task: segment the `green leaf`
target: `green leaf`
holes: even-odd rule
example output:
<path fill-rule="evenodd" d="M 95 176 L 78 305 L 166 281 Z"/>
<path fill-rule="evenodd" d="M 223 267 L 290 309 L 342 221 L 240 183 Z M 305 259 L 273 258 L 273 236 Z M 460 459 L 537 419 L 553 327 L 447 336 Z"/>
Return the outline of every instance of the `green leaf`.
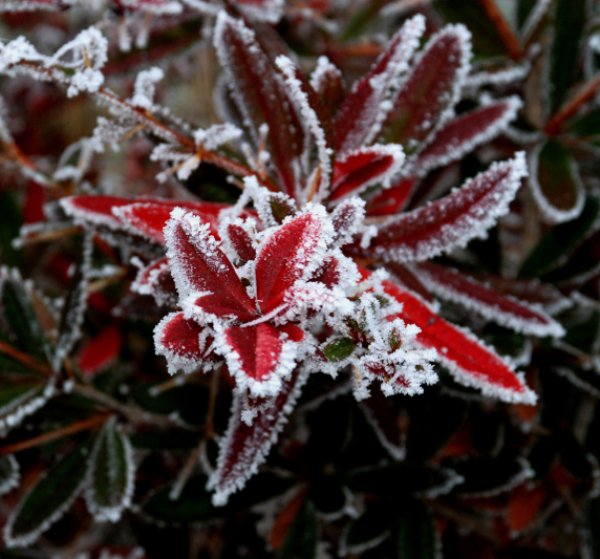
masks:
<path fill-rule="evenodd" d="M 35 542 L 43 532 L 63 516 L 78 495 L 83 485 L 85 477 L 89 444 L 86 443 L 78 447 L 60 460 L 53 468 L 40 478 L 36 484 L 28 491 L 9 518 L 4 530 L 4 540 L 8 547 L 26 546 Z"/>
<path fill-rule="evenodd" d="M 552 46 L 550 62 L 550 108 L 553 113 L 561 106 L 569 89 L 575 80 L 578 66 L 579 51 L 586 19 L 586 1 L 557 0 L 555 14 L 554 41 Z"/>
<path fill-rule="evenodd" d="M 429 510 L 419 501 L 412 500 L 402 505 L 393 534 L 394 546 L 394 558 L 401 559 L 433 559 L 438 556 L 437 551 L 439 543 L 432 515 Z"/>
<path fill-rule="evenodd" d="M 597 224 L 600 217 L 600 199 L 591 195 L 587 200 L 580 215 L 577 219 L 554 227 L 540 241 L 525 261 L 520 272 L 521 277 L 538 277 L 559 265 L 589 234 Z"/>
<path fill-rule="evenodd" d="M 135 471 L 131 445 L 128 438 L 119 430 L 114 417 L 107 421 L 97 438 L 88 467 L 87 480 L 86 500 L 88 508 L 97 520 L 103 521 L 108 520 L 115 522 L 119 520 L 123 511 L 130 506 L 134 483 Z"/>
<path fill-rule="evenodd" d="M 347 553 L 358 555 L 378 545 L 388 537 L 390 532 L 390 513 L 389 502 L 382 502 L 373 504 L 367 508 L 365 512 L 359 517 L 350 523 L 344 537 L 344 546 Z"/>
<path fill-rule="evenodd" d="M 152 517 L 162 521 L 173 523 L 206 522 L 223 515 L 225 509 L 213 507 L 211 496 L 206 489 L 206 476 L 195 476 L 188 481 L 180 495 L 177 499 L 172 499 L 170 495 L 172 486 L 168 485 L 156 493 L 146 501 L 143 507 L 144 512 Z"/>
<path fill-rule="evenodd" d="M 0 388 L 0 431 L 8 430 L 16 426 L 26 417 L 33 414 L 42 407 L 54 393 L 54 387 L 53 383 L 43 384 L 37 383 L 12 386 L 7 386 Z"/>
<path fill-rule="evenodd" d="M 315 506 L 310 500 L 306 500 L 291 525 L 286 538 L 280 557 L 283 559 L 311 559 L 316 558 L 317 554 L 318 532 L 318 526 Z"/>
<path fill-rule="evenodd" d="M 49 347 L 41 326 L 36 316 L 29 296 L 23 285 L 23 281 L 16 271 L 5 270 L 0 280 L 0 301 L 4 319 L 7 324 L 19 347 L 37 358 L 45 359 L 49 354 Z"/>
<path fill-rule="evenodd" d="M 19 465 L 14 456 L 9 455 L 7 456 L 0 456 L 0 495 L 3 495 L 9 492 L 19 485 L 20 475 Z"/>
<path fill-rule="evenodd" d="M 554 223 L 564 222 L 577 218 L 581 213 L 584 202 L 584 196 L 583 187 L 577 164 L 562 144 L 555 140 L 550 139 L 537 151 L 532 155 L 530 183 L 534 197 L 543 215 L 550 221 Z"/>
<path fill-rule="evenodd" d="M 323 352 L 328 361 L 333 362 L 339 362 L 344 360 L 351 355 L 355 348 L 354 342 L 349 338 L 340 338 L 330 343 L 324 347 Z"/>
<path fill-rule="evenodd" d="M 595 108 L 574 121 L 569 127 L 571 131 L 580 136 L 589 137 L 600 136 L 600 108 Z"/>
<path fill-rule="evenodd" d="M 12 242 L 19 234 L 19 230 L 21 225 L 20 212 L 12 194 L 8 191 L 0 192 L 0 208 L 2 208 L 2 219 L 0 219 L 0 261 L 6 265 L 13 266 L 17 265 L 20 260 L 20 252 L 13 247 Z"/>

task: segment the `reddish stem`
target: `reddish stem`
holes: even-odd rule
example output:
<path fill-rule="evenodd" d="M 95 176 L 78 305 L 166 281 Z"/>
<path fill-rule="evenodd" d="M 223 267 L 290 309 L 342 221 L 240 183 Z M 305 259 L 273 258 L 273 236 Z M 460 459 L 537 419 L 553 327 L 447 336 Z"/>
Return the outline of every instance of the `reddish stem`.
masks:
<path fill-rule="evenodd" d="M 586 84 L 554 114 L 545 127 L 545 131 L 548 135 L 553 136 L 560 132 L 565 122 L 571 118 L 582 106 L 593 98 L 600 89 L 600 74 Z"/>
<path fill-rule="evenodd" d="M 71 424 L 26 440 L 0 447 L 0 455 L 12 454 L 41 445 L 78 432 L 92 429 L 104 423 L 109 416 L 108 414 L 101 414 Z"/>
<path fill-rule="evenodd" d="M 50 368 L 10 345 L 4 342 L 0 341 L 0 353 L 7 355 L 16 361 L 47 377 L 52 375 Z"/>
<path fill-rule="evenodd" d="M 504 45 L 510 57 L 514 60 L 520 60 L 523 56 L 523 50 L 517 37 L 504 17 L 496 4 L 495 0 L 480 0 L 481 3 L 489 18 L 494 25 L 500 38 Z"/>

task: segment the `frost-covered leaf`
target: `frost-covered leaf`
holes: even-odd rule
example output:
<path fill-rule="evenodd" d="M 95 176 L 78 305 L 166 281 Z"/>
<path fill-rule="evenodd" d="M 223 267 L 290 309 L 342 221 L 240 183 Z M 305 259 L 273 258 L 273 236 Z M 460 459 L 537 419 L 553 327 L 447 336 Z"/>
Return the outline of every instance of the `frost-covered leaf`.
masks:
<path fill-rule="evenodd" d="M 393 215 L 398 213 L 405 208 L 408 203 L 416 185 L 418 179 L 410 177 L 411 178 L 402 178 L 390 187 L 370 198 L 368 202 L 367 213 L 368 216 L 380 216 Z"/>
<path fill-rule="evenodd" d="M 346 94 L 342 73 L 328 58 L 322 56 L 318 59 L 316 67 L 310 77 L 310 84 L 318 96 L 324 113 L 325 118 L 331 120 L 341 105 Z"/>
<path fill-rule="evenodd" d="M 282 380 L 289 376 L 296 364 L 297 345 L 303 338 L 303 330 L 292 324 L 276 327 L 267 322 L 263 322 L 253 326 L 232 326 L 224 331 L 217 347 L 217 351 L 221 353 L 227 362 L 230 372 L 235 378 L 239 389 L 249 388 L 254 395 L 273 395 L 279 392 Z"/>
<path fill-rule="evenodd" d="M 418 45 L 419 40 L 424 31 L 424 17 L 416 16 L 404 24 L 402 28 L 393 36 L 386 48 L 366 75 L 353 86 L 337 113 L 334 126 L 335 136 L 335 147 L 339 152 L 344 153 L 370 143 L 375 138 L 390 110 L 393 92 L 404 80 L 409 68 L 409 63 Z"/>
<path fill-rule="evenodd" d="M 521 178 L 527 174 L 523 153 L 519 153 L 514 159 L 494 164 L 488 170 L 469 180 L 450 194 L 425 206 L 394 218 L 378 228 L 378 232 L 373 238 L 368 249 L 360 250 L 365 254 L 378 256 L 384 260 L 402 262 L 415 260 L 419 261 L 427 259 L 466 245 L 472 239 L 485 236 L 489 228 L 493 226 L 498 218 L 506 212 L 521 183 Z"/>
<path fill-rule="evenodd" d="M 255 313 L 255 305 L 248 295 L 232 264 L 219 247 L 216 240 L 211 234 L 208 225 L 203 223 L 199 217 L 182 209 L 175 208 L 172 213 L 170 220 L 165 228 L 167 251 L 172 273 L 181 301 L 188 302 L 205 314 L 220 316 L 232 316 L 242 320 L 250 320 Z"/>
<path fill-rule="evenodd" d="M 584 190 L 577 164 L 562 144 L 555 140 L 550 139 L 542 146 L 532 152 L 530 159 L 530 185 L 533 196 L 544 218 L 551 223 L 559 223 L 572 220 L 579 216 L 583 208 L 585 200 Z"/>
<path fill-rule="evenodd" d="M 387 141 L 402 144 L 410 154 L 424 142 L 428 140 L 453 114 L 454 107 L 458 101 L 463 84 L 470 67 L 471 51 L 470 34 L 463 25 L 448 25 L 430 39 L 426 47 L 416 60 L 408 77 L 393 100 L 393 108 L 387 117 L 384 129 L 384 134 Z"/>
<path fill-rule="evenodd" d="M 24 418 L 31 415 L 43 407 L 54 394 L 55 390 L 54 383 L 51 381 L 46 384 L 37 383 L 12 386 L 5 386 L 0 389 L 0 433 L 5 432 L 20 424 Z"/>
<path fill-rule="evenodd" d="M 84 484 L 89 451 L 89 444 L 83 444 L 65 456 L 39 479 L 35 484 L 24 496 L 11 514 L 4 528 L 3 534 L 5 544 L 9 547 L 25 547 L 35 542 L 40 536 L 44 532 L 64 515 L 78 495 Z"/>
<path fill-rule="evenodd" d="M 263 313 L 268 313 L 272 311 L 282 303 L 288 292 L 299 279 L 306 277 L 307 269 L 316 259 L 316 254 L 319 250 L 323 250 L 323 223 L 315 214 L 307 212 L 292 219 L 274 232 L 263 244 L 256 259 L 255 271 L 256 285 L 256 298 Z"/>
<path fill-rule="evenodd" d="M 67 215 L 73 218 L 75 222 L 84 225 L 88 225 L 102 226 L 111 229 L 121 228 L 121 222 L 113 213 L 113 209 L 119 207 L 128 205 L 132 203 L 131 199 L 113 196 L 83 195 L 64 198 L 60 202 L 63 209 Z"/>
<path fill-rule="evenodd" d="M 32 301 L 21 277 L 17 270 L 2 267 L 0 271 L 0 309 L 5 322 L 9 325 L 11 336 L 19 347 L 37 358 L 46 359 L 50 354 L 50 348 L 42 327 L 35 313 Z"/>
<path fill-rule="evenodd" d="M 165 316 L 155 328 L 154 333 L 155 352 L 159 355 L 163 355 L 166 359 L 169 372 L 173 374 L 180 370 L 187 372 L 191 372 L 197 369 L 209 370 L 214 366 L 214 356 L 212 349 L 214 338 L 210 329 L 199 325 L 195 321 L 186 319 L 183 312 L 176 312 Z"/>
<path fill-rule="evenodd" d="M 419 343 L 426 347 L 435 349 L 437 353 L 437 361 L 446 367 L 459 383 L 479 389 L 483 394 L 512 403 L 535 403 L 536 396 L 524 383 L 523 379 L 489 347 L 487 347 L 472 334 L 447 322 L 435 314 L 428 305 L 406 290 L 389 282 L 384 282 L 386 293 L 404 306 L 399 316 L 406 322 L 417 325 L 421 330 L 416 338 Z"/>
<path fill-rule="evenodd" d="M 333 175 L 333 182 L 329 199 L 335 201 L 351 195 L 357 195 L 363 193 L 367 188 L 379 184 L 389 187 L 389 183 L 399 171 L 404 161 L 404 154 L 400 146 L 390 145 L 375 145 L 370 147 L 353 150 L 336 160 Z"/>
<path fill-rule="evenodd" d="M 130 505 L 134 486 L 135 468 L 131 445 L 128 438 L 118 427 L 115 419 L 111 418 L 106 423 L 97 437 L 89 462 L 86 479 L 86 490 L 85 495 L 88 508 L 96 520 L 116 522 L 120 519 L 122 514 Z"/>
<path fill-rule="evenodd" d="M 20 469 L 17 460 L 11 455 L 4 456 L 0 456 L 0 495 L 3 495 L 11 491 L 19 485 L 20 477 Z"/>
<path fill-rule="evenodd" d="M 431 291 L 440 297 L 451 302 L 456 303 L 489 320 L 520 333 L 537 336 L 561 337 L 564 333 L 562 326 L 554 320 L 542 309 L 528 304 L 506 295 L 500 295 L 491 288 L 455 270 L 429 263 L 424 263 L 416 267 L 415 271 L 419 277 Z"/>
<path fill-rule="evenodd" d="M 221 204 L 206 202 L 201 203 L 185 201 L 164 200 L 150 202 L 133 203 L 115 208 L 112 213 L 118 217 L 126 229 L 147 238 L 160 244 L 165 242 L 163 230 L 170 217 L 171 211 L 176 207 L 182 207 L 201 217 L 202 221 L 212 225 L 213 234 L 216 230 L 216 224 L 219 213 L 228 206 Z"/>
<path fill-rule="evenodd" d="M 171 274 L 169 262 L 166 257 L 151 262 L 146 266 L 139 270 L 134 281 L 131 285 L 131 290 L 142 295 L 153 296 L 158 305 L 175 306 L 177 301 L 177 290 Z"/>
<path fill-rule="evenodd" d="M 516 116 L 522 102 L 516 97 L 508 97 L 491 103 L 455 118 L 444 125 L 410 165 L 410 171 L 419 176 L 423 176 L 432 169 L 457 161 L 481 145 L 499 135 Z"/>
<path fill-rule="evenodd" d="M 217 468 L 211 477 L 208 487 L 214 491 L 213 502 L 217 505 L 224 505 L 231 494 L 243 488 L 249 478 L 256 474 L 259 467 L 265 460 L 294 407 L 308 374 L 297 369 L 283 384 L 281 391 L 273 398 L 254 399 L 241 392 L 235 393 L 227 432 L 221 443 Z M 250 424 L 246 421 L 248 412 L 256 412 Z"/>
<path fill-rule="evenodd" d="M 266 123 L 268 127 L 268 148 L 284 191 L 294 197 L 299 187 L 294 167 L 303 150 L 303 131 L 293 107 L 283 87 L 280 77 L 269 58 L 257 40 L 255 33 L 240 19 L 235 19 L 221 11 L 215 27 L 214 40 L 217 54 L 227 76 L 235 101 L 254 142 L 258 146 L 260 142 L 259 128 Z"/>

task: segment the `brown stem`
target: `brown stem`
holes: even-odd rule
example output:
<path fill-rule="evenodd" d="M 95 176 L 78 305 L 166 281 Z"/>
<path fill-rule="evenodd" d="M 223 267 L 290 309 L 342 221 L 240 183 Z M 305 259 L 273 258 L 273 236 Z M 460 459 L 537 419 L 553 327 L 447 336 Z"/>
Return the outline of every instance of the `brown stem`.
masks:
<path fill-rule="evenodd" d="M 93 429 L 104 423 L 110 414 L 103 413 L 103 414 L 84 419 L 71 424 L 26 440 L 0 447 L 0 455 L 12 454 L 50 442 L 78 432 Z"/>
<path fill-rule="evenodd" d="M 586 84 L 570 99 L 560 108 L 558 112 L 554 114 L 545 127 L 545 131 L 548 135 L 553 136 L 560 132 L 565 122 L 571 118 L 582 106 L 593 98 L 600 89 L 600 73 L 596 77 Z"/>
<path fill-rule="evenodd" d="M 205 445 L 205 441 L 203 438 L 196 448 L 190 454 L 172 487 L 169 496 L 172 500 L 178 499 L 187 482 L 193 473 L 199 462 Z"/>
<path fill-rule="evenodd" d="M 51 377 L 52 373 L 50 368 L 10 345 L 4 342 L 0 341 L 0 353 L 7 355 L 16 361 L 47 377 Z"/>
<path fill-rule="evenodd" d="M 504 45 L 510 57 L 514 60 L 520 60 L 523 56 L 523 50 L 517 37 L 504 17 L 496 4 L 495 0 L 480 0 L 483 8 L 486 12 L 489 18 L 494 25 L 500 38 Z"/>

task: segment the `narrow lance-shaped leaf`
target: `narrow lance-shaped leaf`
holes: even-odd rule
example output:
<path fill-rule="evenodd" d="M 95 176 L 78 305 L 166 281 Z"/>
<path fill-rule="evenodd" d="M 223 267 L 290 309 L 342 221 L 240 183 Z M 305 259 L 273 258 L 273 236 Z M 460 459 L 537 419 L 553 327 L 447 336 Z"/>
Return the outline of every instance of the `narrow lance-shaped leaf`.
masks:
<path fill-rule="evenodd" d="M 79 493 L 84 483 L 89 445 L 84 443 L 64 457 L 52 468 L 40 478 L 37 482 L 25 495 L 11 514 L 4 528 L 3 536 L 5 544 L 9 547 L 23 547 L 34 543 L 40 536 L 44 532 L 65 514 Z"/>
<path fill-rule="evenodd" d="M 97 438 L 89 463 L 86 482 L 87 486 L 85 495 L 88 508 L 97 520 L 115 522 L 119 520 L 122 514 L 130 505 L 134 486 L 135 469 L 131 445 L 127 436 L 120 431 L 115 420 L 112 418 L 107 421 Z"/>
<path fill-rule="evenodd" d="M 401 168 L 404 161 L 404 154 L 400 146 L 392 145 L 375 145 L 370 147 L 351 151 L 335 162 L 333 177 L 332 193 L 329 199 L 335 201 L 351 195 L 357 195 L 362 193 L 369 187 L 380 184 L 385 187 L 389 187 L 389 181 L 395 177 Z"/>
<path fill-rule="evenodd" d="M 551 139 L 530 154 L 530 185 L 533 196 L 544 218 L 551 223 L 559 223 L 572 220 L 579 216 L 583 208 L 585 199 L 583 186 L 576 163 L 561 143 Z"/>
<path fill-rule="evenodd" d="M 412 68 L 408 77 L 393 100 L 393 108 L 386 120 L 383 134 L 387 141 L 402 144 L 411 153 L 429 139 L 434 132 L 452 116 L 454 107 L 458 101 L 463 83 L 470 68 L 471 50 L 470 34 L 463 25 L 449 25 L 432 37 Z"/>
<path fill-rule="evenodd" d="M 364 254 L 377 256 L 386 261 L 422 261 L 464 246 L 474 238 L 485 237 L 487 230 L 494 225 L 499 217 L 507 212 L 509 204 L 514 197 L 527 171 L 523 154 L 519 152 L 513 160 L 493 164 L 490 169 L 469 180 L 460 188 L 443 198 L 418 209 L 391 219 L 381 226 L 367 249 L 359 249 Z"/>
<path fill-rule="evenodd" d="M 395 559 L 436 559 L 440 555 L 439 550 L 441 545 L 432 514 L 420 501 L 412 500 L 405 503 L 401 508 L 397 518 L 392 536 L 394 544 L 394 552 L 392 556 Z"/>
<path fill-rule="evenodd" d="M 322 56 L 318 59 L 316 67 L 310 77 L 310 83 L 320 100 L 326 118 L 331 120 L 342 103 L 345 96 L 345 87 L 342 74 L 338 68 L 327 58 Z"/>
<path fill-rule="evenodd" d="M 224 505 L 231 494 L 243 488 L 249 478 L 256 474 L 260 465 L 264 462 L 271 448 L 275 443 L 289 416 L 293 410 L 307 376 L 306 372 L 296 370 L 290 378 L 285 381 L 282 389 L 276 397 L 264 399 L 249 399 L 247 395 L 239 392 L 235 393 L 227 432 L 221 443 L 217 468 L 209 481 L 209 488 L 214 490 L 213 501 L 215 505 Z"/>
<path fill-rule="evenodd" d="M 6 494 L 19 485 L 20 477 L 20 472 L 19 465 L 14 456 L 10 455 L 0 456 L 0 495 Z"/>
<path fill-rule="evenodd" d="M 458 304 L 479 315 L 486 319 L 520 333 L 537 336 L 548 336 L 559 337 L 565 334 L 562 326 L 545 313 L 543 309 L 531 305 L 506 295 L 500 295 L 490 288 L 454 270 L 429 263 L 424 263 L 416 267 L 415 271 L 428 288 L 439 297 Z"/>
<path fill-rule="evenodd" d="M 232 87 L 233 96 L 256 145 L 259 145 L 259 129 L 263 123 L 268 124 L 269 152 L 285 191 L 294 197 L 298 187 L 294 165 L 300 156 L 303 146 L 303 132 L 297 116 L 283 88 L 279 77 L 267 55 L 258 42 L 254 33 L 241 19 L 234 19 L 221 10 L 216 22 L 214 40 L 218 57 Z"/>
<path fill-rule="evenodd" d="M 521 101 L 516 97 L 509 98 L 493 102 L 485 106 L 462 115 L 450 121 L 437 132 L 431 141 L 409 166 L 407 173 L 413 173 L 418 176 L 423 176 L 432 169 L 457 161 L 466 154 L 500 134 L 512 120 L 514 120 L 521 105 Z"/>
<path fill-rule="evenodd" d="M 418 45 L 419 40 L 424 31 L 424 20 L 422 16 L 416 16 L 404 24 L 402 28 L 394 35 L 386 49 L 380 56 L 367 74 L 355 84 L 337 113 L 334 128 L 336 136 L 335 141 L 335 148 L 342 153 L 358 148 L 374 140 L 391 108 L 390 99 L 393 91 L 404 78 L 408 70 L 410 61 Z"/>
<path fill-rule="evenodd" d="M 447 322 L 435 314 L 427 304 L 408 291 L 390 282 L 385 282 L 384 286 L 387 294 L 403 305 L 403 309 L 399 316 L 408 323 L 415 324 L 422 330 L 417 336 L 417 341 L 425 347 L 436 349 L 437 361 L 446 367 L 459 383 L 477 388 L 486 395 L 512 403 L 535 403 L 536 396 L 524 383 L 521 377 L 491 349 L 478 340 L 470 333 Z"/>
<path fill-rule="evenodd" d="M 55 393 L 55 384 L 51 381 L 46 384 L 33 384 L 14 386 L 6 386 L 0 389 L 0 433 L 5 432 L 15 427 L 21 423 L 24 418 L 31 415 L 43 407 L 47 402 Z"/>

